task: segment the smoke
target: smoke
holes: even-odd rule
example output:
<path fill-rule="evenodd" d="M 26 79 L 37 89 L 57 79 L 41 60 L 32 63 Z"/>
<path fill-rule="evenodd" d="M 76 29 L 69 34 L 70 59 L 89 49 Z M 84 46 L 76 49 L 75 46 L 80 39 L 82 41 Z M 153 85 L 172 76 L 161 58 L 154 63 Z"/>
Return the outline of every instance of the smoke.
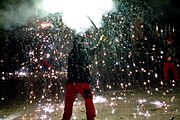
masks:
<path fill-rule="evenodd" d="M 53 13 L 58 12 L 62 13 L 63 21 L 66 25 L 73 29 L 77 31 L 81 31 L 88 28 L 92 26 L 91 22 L 89 21 L 88 17 L 90 17 L 97 27 L 101 27 L 101 19 L 102 15 L 110 11 L 116 11 L 116 6 L 117 4 L 113 2 L 115 1 L 118 3 L 118 0 L 66 0 L 33 0 L 26 2 L 28 1 L 20 0 L 3 0 L 6 2 L 1 2 L 0 5 L 0 27 L 7 29 L 12 29 L 14 25 L 15 26 L 26 25 L 27 23 L 39 18 L 45 17 L 48 13 Z M 169 1 L 171 0 L 162 0 L 158 1 L 152 0 L 147 3 L 154 8 L 155 12 L 159 14 L 165 14 L 164 17 L 171 16 L 169 15 L 179 16 L 180 14 L 180 8 L 175 4 L 178 2 L 172 2 L 176 0 Z M 21 2 L 16 2 L 19 1 Z"/>
<path fill-rule="evenodd" d="M 26 2 L 22 1 L 18 3 L 14 1 L 8 1 L 3 3 L 4 8 L 0 10 L 0 27 L 2 27 L 6 29 L 13 29 L 13 26 L 18 26 L 25 25 L 34 20 L 37 18 L 41 18 L 50 13 L 54 13 L 58 12 L 62 13 L 62 18 L 64 23 L 69 27 L 76 30 L 78 33 L 78 31 L 82 31 L 92 26 L 92 24 L 89 20 L 88 17 L 90 17 L 97 26 L 98 27 L 102 26 L 101 25 L 101 21 L 102 15 L 109 11 L 114 10 L 115 10 L 115 5 L 112 0 L 34 0 L 30 2 Z"/>
<path fill-rule="evenodd" d="M 0 27 L 4 28 L 5 29 L 13 29 L 14 26 L 18 26 L 25 25 L 29 22 L 35 19 L 37 16 L 38 14 L 38 17 L 42 17 L 44 16 L 43 14 L 39 14 L 40 9 L 38 8 L 37 3 L 36 1 L 36 3 L 24 2 L 18 3 L 14 1 L 15 2 L 7 2 L 9 1 L 3 3 L 3 7 L 4 5 L 3 9 L 0 9 Z"/>
<path fill-rule="evenodd" d="M 94 22 L 97 27 L 101 27 L 101 23 L 102 15 L 110 11 L 114 11 L 115 9 L 115 5 L 112 0 L 44 0 L 43 4 L 43 8 L 47 11 L 52 13 L 57 12 L 61 12 L 62 14 L 62 19 L 65 24 L 76 31 L 77 32 L 81 32 L 87 29 L 92 26 L 92 23 L 89 21 L 88 16 Z"/>

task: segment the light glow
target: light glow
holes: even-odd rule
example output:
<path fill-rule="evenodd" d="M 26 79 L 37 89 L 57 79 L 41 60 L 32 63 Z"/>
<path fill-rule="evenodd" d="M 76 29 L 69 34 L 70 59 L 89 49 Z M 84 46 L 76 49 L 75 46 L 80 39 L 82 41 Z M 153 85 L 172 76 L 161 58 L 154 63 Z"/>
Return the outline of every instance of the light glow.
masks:
<path fill-rule="evenodd" d="M 48 12 L 53 13 L 59 12 L 62 13 L 62 19 L 65 24 L 71 28 L 76 30 L 77 33 L 82 32 L 89 28 L 93 26 L 93 25 L 88 18 L 89 16 L 91 19 L 95 24 L 98 29 L 101 25 L 101 19 L 104 14 L 110 11 L 115 10 L 114 4 L 112 0 L 72 0 L 74 1 L 66 0 L 44 0 L 42 6 L 44 10 Z"/>

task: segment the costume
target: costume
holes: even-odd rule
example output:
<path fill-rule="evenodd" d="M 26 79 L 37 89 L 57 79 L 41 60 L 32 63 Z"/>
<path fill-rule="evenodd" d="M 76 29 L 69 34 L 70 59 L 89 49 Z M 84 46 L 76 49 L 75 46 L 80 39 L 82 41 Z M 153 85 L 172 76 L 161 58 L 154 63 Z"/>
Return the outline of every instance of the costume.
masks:
<path fill-rule="evenodd" d="M 174 42 L 172 38 L 170 36 L 167 40 L 167 45 L 164 51 L 165 52 L 164 57 L 164 61 L 165 59 L 163 68 L 164 74 L 164 81 L 168 81 L 170 79 L 169 76 L 169 72 L 171 69 L 173 74 L 174 80 L 178 81 L 179 79 L 179 73 L 177 67 L 174 62 L 176 53 L 175 47 L 173 46 L 173 42 Z"/>
<path fill-rule="evenodd" d="M 73 103 L 75 100 L 78 93 L 80 93 L 84 100 L 85 100 L 85 104 L 87 120 L 94 120 L 96 115 L 95 110 L 95 108 L 93 102 L 93 97 L 90 85 L 90 72 L 88 66 L 90 64 L 90 60 L 89 58 L 90 56 L 95 54 L 97 50 L 96 48 L 92 49 L 84 48 L 82 43 L 83 39 L 82 37 L 78 36 L 79 37 L 75 37 L 73 49 L 70 52 L 68 60 L 68 71 L 67 78 L 68 76 L 67 82 L 65 98 L 65 105 L 63 117 L 63 120 L 70 120 L 72 113 Z"/>

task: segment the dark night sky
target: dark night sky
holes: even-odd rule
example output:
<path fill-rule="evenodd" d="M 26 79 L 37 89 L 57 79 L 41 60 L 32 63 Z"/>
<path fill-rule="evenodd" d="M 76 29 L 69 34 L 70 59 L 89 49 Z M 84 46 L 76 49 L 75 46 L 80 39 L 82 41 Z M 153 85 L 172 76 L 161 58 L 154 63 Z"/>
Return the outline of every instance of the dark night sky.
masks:
<path fill-rule="evenodd" d="M 174 21 L 175 19 L 176 21 L 180 20 L 180 1 L 178 0 L 149 0 L 152 2 L 149 2 L 149 5 L 153 7 L 151 8 L 154 8 L 154 11 L 159 14 L 161 18 L 166 19 L 170 19 Z"/>

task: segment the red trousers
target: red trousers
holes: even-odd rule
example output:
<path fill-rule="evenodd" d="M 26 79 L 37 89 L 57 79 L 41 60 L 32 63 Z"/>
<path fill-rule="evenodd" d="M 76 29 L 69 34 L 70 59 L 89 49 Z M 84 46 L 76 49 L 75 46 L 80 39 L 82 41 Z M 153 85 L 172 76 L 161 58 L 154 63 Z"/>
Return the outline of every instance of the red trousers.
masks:
<path fill-rule="evenodd" d="M 165 81 L 169 80 L 169 70 L 172 70 L 174 78 L 174 80 L 179 80 L 179 73 L 177 68 L 174 63 L 175 62 L 164 62 L 164 69 L 163 67 L 164 75 L 164 79 Z"/>
<path fill-rule="evenodd" d="M 72 114 L 73 104 L 76 98 L 78 93 L 80 93 L 84 100 L 85 100 L 85 104 L 87 120 L 94 120 L 96 115 L 95 111 L 95 107 L 94 107 L 92 94 L 90 86 L 88 83 L 78 83 L 74 84 L 67 84 L 66 88 L 65 99 L 65 106 L 64 110 L 63 119 L 61 120 L 70 120 Z"/>

